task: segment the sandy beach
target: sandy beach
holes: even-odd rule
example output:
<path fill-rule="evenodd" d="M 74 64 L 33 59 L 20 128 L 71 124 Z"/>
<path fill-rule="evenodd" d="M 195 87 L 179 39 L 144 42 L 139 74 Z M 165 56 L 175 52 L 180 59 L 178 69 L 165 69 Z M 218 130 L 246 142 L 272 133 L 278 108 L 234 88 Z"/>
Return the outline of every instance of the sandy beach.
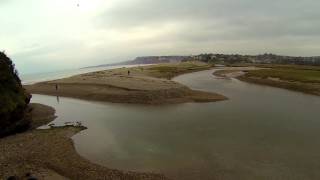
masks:
<path fill-rule="evenodd" d="M 196 91 L 169 79 L 173 77 L 182 74 L 208 69 L 211 67 L 203 63 L 181 63 L 179 64 L 166 64 L 129 68 L 123 68 L 83 74 L 67 78 L 24 86 L 28 92 L 35 94 L 41 94 L 57 96 L 70 97 L 88 100 L 104 101 L 116 103 L 158 104 L 167 104 L 191 102 L 211 102 L 223 100 L 226 100 L 226 97 L 215 93 Z"/>
<path fill-rule="evenodd" d="M 30 175 L 42 179 L 133 179 L 153 179 L 168 179 L 160 174 L 132 172 L 127 172 L 111 169 L 94 164 L 83 158 L 76 153 L 71 137 L 86 128 L 80 125 L 76 126 L 52 127 L 49 129 L 37 129 L 38 127 L 48 124 L 56 118 L 54 109 L 45 105 L 37 104 L 30 104 L 30 110 L 32 117 L 32 122 L 29 130 L 23 133 L 13 135 L 0 139 L 0 146 L 5 148 L 0 149 L 1 156 L 0 167 L 0 177 L 5 179 L 11 176 L 21 179 L 26 179 L 26 175 Z M 170 80 L 174 76 L 182 74 L 212 68 L 204 64 L 199 64 L 188 63 L 184 64 L 176 64 L 154 65 L 145 67 L 125 68 L 89 73 L 75 76 L 68 78 L 25 86 L 30 93 L 34 93 L 78 98 L 83 99 L 121 103 L 159 104 L 193 102 L 211 102 L 227 99 L 223 95 L 212 93 L 192 90 L 185 86 Z"/>
<path fill-rule="evenodd" d="M 81 126 L 71 126 L 59 127 L 48 129 L 34 129 L 52 121 L 55 117 L 55 110 L 52 108 L 44 105 L 36 104 L 31 104 L 32 112 L 32 128 L 28 131 L 19 134 L 13 135 L 0 139 L 0 147 L 5 147 L 0 149 L 0 179 L 6 179 L 11 176 L 15 176 L 18 179 L 27 179 L 26 176 L 28 174 L 39 179 L 53 180 L 68 179 L 126 179 L 130 180 L 139 179 L 146 180 L 161 179 L 166 179 L 163 175 L 150 173 L 126 172 L 107 168 L 92 163 L 78 155 L 74 148 L 73 142 L 71 137 L 85 128 Z"/>

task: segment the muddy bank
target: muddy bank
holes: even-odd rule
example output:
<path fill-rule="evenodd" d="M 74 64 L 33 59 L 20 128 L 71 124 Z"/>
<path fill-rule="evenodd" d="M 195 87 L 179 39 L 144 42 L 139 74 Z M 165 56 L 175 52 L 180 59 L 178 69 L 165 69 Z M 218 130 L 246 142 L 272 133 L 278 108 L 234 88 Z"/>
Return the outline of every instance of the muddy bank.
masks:
<path fill-rule="evenodd" d="M 320 84 L 318 83 L 306 83 L 295 81 L 286 81 L 274 78 L 265 78 L 255 77 L 241 76 L 236 79 L 238 79 L 246 82 L 253 83 L 262 85 L 266 85 L 281 88 L 304 93 L 309 94 L 316 95 L 320 96 Z"/>
<path fill-rule="evenodd" d="M 236 78 L 240 80 L 245 82 L 271 86 L 305 93 L 315 95 L 320 95 L 320 83 L 316 80 L 320 77 L 320 73 L 314 70 L 318 67 L 307 67 L 310 69 L 307 69 L 303 66 L 292 66 L 285 67 L 287 66 L 283 66 L 277 67 L 269 66 L 268 68 L 240 67 L 230 67 L 215 71 L 213 74 L 219 77 L 226 78 Z M 315 71 L 311 73 L 311 77 L 309 71 Z"/>
<path fill-rule="evenodd" d="M 94 100 L 118 103 L 158 104 L 166 104 L 190 102 L 210 102 L 223 100 L 227 99 L 224 96 L 214 93 L 195 91 L 185 86 L 173 81 L 167 79 L 164 77 L 174 77 L 174 75 L 179 75 L 183 73 L 194 72 L 194 71 L 207 69 L 208 65 L 202 65 L 186 63 L 171 65 L 156 65 L 131 68 L 123 68 L 90 73 L 75 76 L 68 78 L 58 80 L 39 83 L 25 86 L 28 92 L 35 94 L 40 94 L 78 98 L 88 100 Z"/>
<path fill-rule="evenodd" d="M 40 179 L 122 179 L 166 179 L 163 175 L 148 173 L 127 172 L 111 169 L 94 164 L 80 157 L 75 150 L 71 137 L 85 128 L 81 126 L 70 126 L 40 130 L 33 128 L 46 124 L 55 118 L 53 109 L 47 106 L 32 103 L 33 129 L 26 132 L 10 136 L 0 139 L 0 147 L 5 147 L 0 149 L 0 179 L 6 179 L 11 176 L 14 176 L 18 179 L 26 179 L 26 175 L 29 174 Z"/>
<path fill-rule="evenodd" d="M 264 68 L 252 67 L 226 67 L 224 68 L 216 69 L 216 71 L 214 71 L 213 75 L 224 78 L 236 78 L 244 75 L 246 72 L 254 70 L 259 70 Z"/>
<path fill-rule="evenodd" d="M 30 105 L 29 103 L 29 108 L 31 116 L 31 120 L 30 129 L 31 130 L 35 129 L 39 127 L 47 124 L 54 120 L 56 118 L 55 113 L 55 109 L 49 106 L 44 105 L 36 103 L 31 103 Z"/>

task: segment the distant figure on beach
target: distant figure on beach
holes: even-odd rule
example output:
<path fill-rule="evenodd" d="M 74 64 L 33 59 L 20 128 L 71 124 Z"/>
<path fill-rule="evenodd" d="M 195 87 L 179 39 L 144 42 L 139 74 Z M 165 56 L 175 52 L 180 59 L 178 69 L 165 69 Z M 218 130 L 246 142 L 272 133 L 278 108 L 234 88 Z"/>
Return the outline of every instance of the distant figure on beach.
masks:
<path fill-rule="evenodd" d="M 58 84 L 55 85 L 56 91 L 58 90 Z"/>
<path fill-rule="evenodd" d="M 128 70 L 128 76 L 130 76 L 130 70 Z"/>

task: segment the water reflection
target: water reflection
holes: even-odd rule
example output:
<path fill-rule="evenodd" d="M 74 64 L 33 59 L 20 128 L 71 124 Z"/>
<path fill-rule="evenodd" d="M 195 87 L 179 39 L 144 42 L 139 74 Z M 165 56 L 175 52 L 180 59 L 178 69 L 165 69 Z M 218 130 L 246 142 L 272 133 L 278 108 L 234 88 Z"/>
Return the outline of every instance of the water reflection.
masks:
<path fill-rule="evenodd" d="M 170 177 L 180 179 L 244 179 L 248 180 L 265 179 L 320 179 L 320 163 L 319 159 L 320 143 L 316 138 L 320 135 L 320 124 L 319 117 L 320 97 L 312 96 L 280 89 L 244 83 L 237 80 L 214 79 L 211 75 L 212 71 L 206 71 L 180 76 L 175 80 L 199 90 L 215 91 L 227 95 L 231 100 L 222 102 L 199 104 L 193 103 L 165 106 L 151 106 L 116 104 L 91 102 L 65 98 L 59 103 L 54 97 L 34 95 L 33 101 L 50 105 L 56 108 L 58 117 L 54 123 L 61 126 L 66 122 L 73 122 L 80 121 L 89 128 L 73 137 L 77 151 L 86 158 L 94 162 L 113 168 L 130 170 L 163 172 Z"/>

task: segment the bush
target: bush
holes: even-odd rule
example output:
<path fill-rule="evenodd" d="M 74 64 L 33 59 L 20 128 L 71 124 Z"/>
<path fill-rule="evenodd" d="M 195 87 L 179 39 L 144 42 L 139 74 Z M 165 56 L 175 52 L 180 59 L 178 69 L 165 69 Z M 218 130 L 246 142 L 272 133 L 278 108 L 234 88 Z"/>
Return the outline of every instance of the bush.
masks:
<path fill-rule="evenodd" d="M 25 92 L 21 84 L 21 81 L 18 75 L 18 71 L 16 70 L 14 65 L 10 58 L 6 56 L 6 54 L 0 51 L 0 137 L 14 132 L 19 131 L 29 125 L 29 121 L 25 117 L 25 111 L 30 100 L 31 96 Z"/>

